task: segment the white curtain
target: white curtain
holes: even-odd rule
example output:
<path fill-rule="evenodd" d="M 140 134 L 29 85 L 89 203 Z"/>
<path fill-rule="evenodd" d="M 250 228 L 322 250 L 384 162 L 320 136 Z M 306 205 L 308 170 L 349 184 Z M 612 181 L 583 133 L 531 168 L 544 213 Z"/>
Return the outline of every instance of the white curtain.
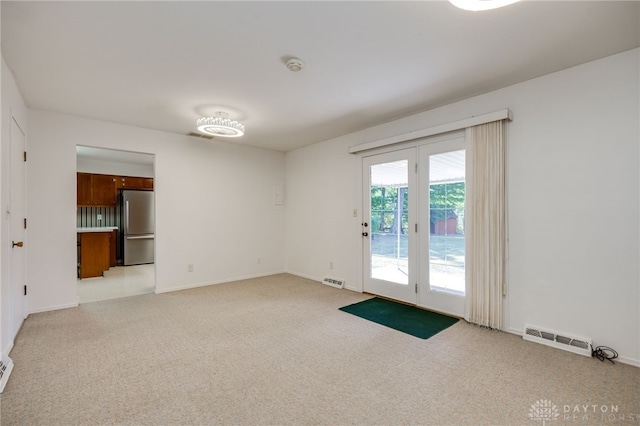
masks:
<path fill-rule="evenodd" d="M 466 179 L 465 234 L 466 246 L 465 251 L 466 295 L 465 318 L 468 322 L 495 329 L 502 329 L 503 297 L 506 293 L 506 260 L 506 161 L 503 120 L 466 128 Z"/>

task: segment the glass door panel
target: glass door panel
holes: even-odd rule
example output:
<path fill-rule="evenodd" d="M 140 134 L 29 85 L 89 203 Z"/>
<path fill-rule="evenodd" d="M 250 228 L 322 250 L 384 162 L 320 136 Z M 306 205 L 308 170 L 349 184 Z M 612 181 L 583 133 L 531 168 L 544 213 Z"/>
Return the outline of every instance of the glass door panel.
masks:
<path fill-rule="evenodd" d="M 415 201 L 412 195 L 415 182 L 415 148 L 363 158 L 363 193 L 366 197 L 363 212 L 364 262 L 365 274 L 364 291 L 416 304 L 416 294 L 415 290 L 416 274 L 413 260 L 416 250 L 414 246 L 416 241 L 413 212 Z"/>
<path fill-rule="evenodd" d="M 408 212 L 407 208 L 408 204 L 407 178 L 408 174 L 408 160 L 400 160 L 393 162 L 372 165 L 370 169 L 371 181 L 370 201 L 371 205 L 371 274 L 372 278 L 385 280 L 404 285 L 408 285 L 408 241 L 407 228 Z"/>
<path fill-rule="evenodd" d="M 419 146 L 419 184 L 420 190 L 419 213 L 421 230 L 420 235 L 419 305 L 434 310 L 459 316 L 464 316 L 465 278 L 465 250 L 464 227 L 465 197 L 465 154 L 463 138 L 457 138 L 446 141 Z"/>
<path fill-rule="evenodd" d="M 430 222 L 429 253 L 430 277 L 429 282 L 431 290 L 445 291 L 461 295 L 465 295 L 465 249 L 464 226 L 465 196 L 465 152 L 462 150 L 433 155 L 429 156 L 429 208 Z"/>

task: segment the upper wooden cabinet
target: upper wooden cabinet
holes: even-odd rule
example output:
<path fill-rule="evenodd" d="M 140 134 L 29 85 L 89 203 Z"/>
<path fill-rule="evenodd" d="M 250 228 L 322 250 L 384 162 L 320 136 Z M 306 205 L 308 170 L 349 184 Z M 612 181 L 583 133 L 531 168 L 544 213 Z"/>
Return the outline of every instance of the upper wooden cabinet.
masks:
<path fill-rule="evenodd" d="M 120 176 L 116 177 L 117 184 L 117 188 L 122 189 L 134 189 L 153 190 L 153 178 L 136 177 Z"/>
<path fill-rule="evenodd" d="M 114 177 L 110 175 L 93 174 L 85 173 L 77 173 L 77 206 L 98 206 L 115 207 L 116 203 L 117 194 Z"/>
<path fill-rule="evenodd" d="M 154 178 L 119 176 L 99 174 L 83 173 L 77 173 L 77 206 L 88 206 L 115 207 L 117 202 L 117 189 L 123 189 L 154 190 Z"/>
<path fill-rule="evenodd" d="M 83 173 L 77 173 L 77 205 L 82 206 L 93 205 L 92 190 L 92 183 L 91 174 Z"/>

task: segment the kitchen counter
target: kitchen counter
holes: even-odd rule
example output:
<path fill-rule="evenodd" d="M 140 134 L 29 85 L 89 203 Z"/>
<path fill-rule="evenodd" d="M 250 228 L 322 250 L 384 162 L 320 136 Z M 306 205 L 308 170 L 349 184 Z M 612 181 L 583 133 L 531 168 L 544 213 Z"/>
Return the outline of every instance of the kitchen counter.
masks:
<path fill-rule="evenodd" d="M 109 232 L 119 229 L 116 227 L 81 227 L 76 229 L 78 233 L 97 232 Z"/>

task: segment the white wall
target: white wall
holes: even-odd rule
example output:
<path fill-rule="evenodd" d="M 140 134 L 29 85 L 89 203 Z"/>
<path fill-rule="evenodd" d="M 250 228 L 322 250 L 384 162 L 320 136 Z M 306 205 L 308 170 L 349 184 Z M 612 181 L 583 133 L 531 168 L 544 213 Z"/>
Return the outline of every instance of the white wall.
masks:
<path fill-rule="evenodd" d="M 138 177 L 154 177 L 154 171 L 153 164 L 137 164 L 121 162 L 82 158 L 80 156 L 77 160 L 77 171 L 79 172 L 103 174 Z"/>
<path fill-rule="evenodd" d="M 509 195 L 509 284 L 504 329 L 519 334 L 525 323 L 592 338 L 595 344 L 611 346 L 619 352 L 623 361 L 640 365 L 639 202 L 639 123 L 639 63 L 640 49 L 630 51 L 392 122 L 287 153 L 287 192 L 286 267 L 289 272 L 316 279 L 329 275 L 345 278 L 349 287 L 362 290 L 360 219 L 362 200 L 360 185 L 360 157 L 348 154 L 349 146 L 438 125 L 505 108 L 512 109 L 514 120 L 508 125 Z M 359 218 L 352 217 L 353 208 L 358 208 Z M 333 261 L 335 270 L 328 270 L 328 261 Z"/>
<path fill-rule="evenodd" d="M 217 140 L 212 141 L 29 109 L 29 161 L 27 165 L 30 250 L 28 254 L 30 280 L 29 311 L 34 312 L 72 306 L 77 303 L 76 276 L 76 144 L 155 154 L 156 236 L 156 293 L 254 276 L 283 272 L 284 259 L 284 208 L 273 206 L 273 184 L 284 184 L 284 153 L 245 147 Z M 194 272 L 187 272 L 187 264 L 194 264 Z M 256 263 L 259 255 L 262 263 Z"/>
<path fill-rule="evenodd" d="M 9 209 L 10 202 L 9 198 L 10 178 L 10 140 L 11 119 L 15 120 L 23 130 L 27 131 L 27 109 L 17 87 L 15 80 L 3 58 L 1 68 L 1 133 L 0 170 L 1 174 L 0 183 L 0 212 L 1 218 L 0 245 L 0 353 L 7 354 L 12 346 L 14 337 L 11 328 L 10 287 L 10 255 L 11 249 L 10 238 L 10 216 L 6 213 Z M 29 250 L 29 242 L 25 239 L 25 251 Z"/>

